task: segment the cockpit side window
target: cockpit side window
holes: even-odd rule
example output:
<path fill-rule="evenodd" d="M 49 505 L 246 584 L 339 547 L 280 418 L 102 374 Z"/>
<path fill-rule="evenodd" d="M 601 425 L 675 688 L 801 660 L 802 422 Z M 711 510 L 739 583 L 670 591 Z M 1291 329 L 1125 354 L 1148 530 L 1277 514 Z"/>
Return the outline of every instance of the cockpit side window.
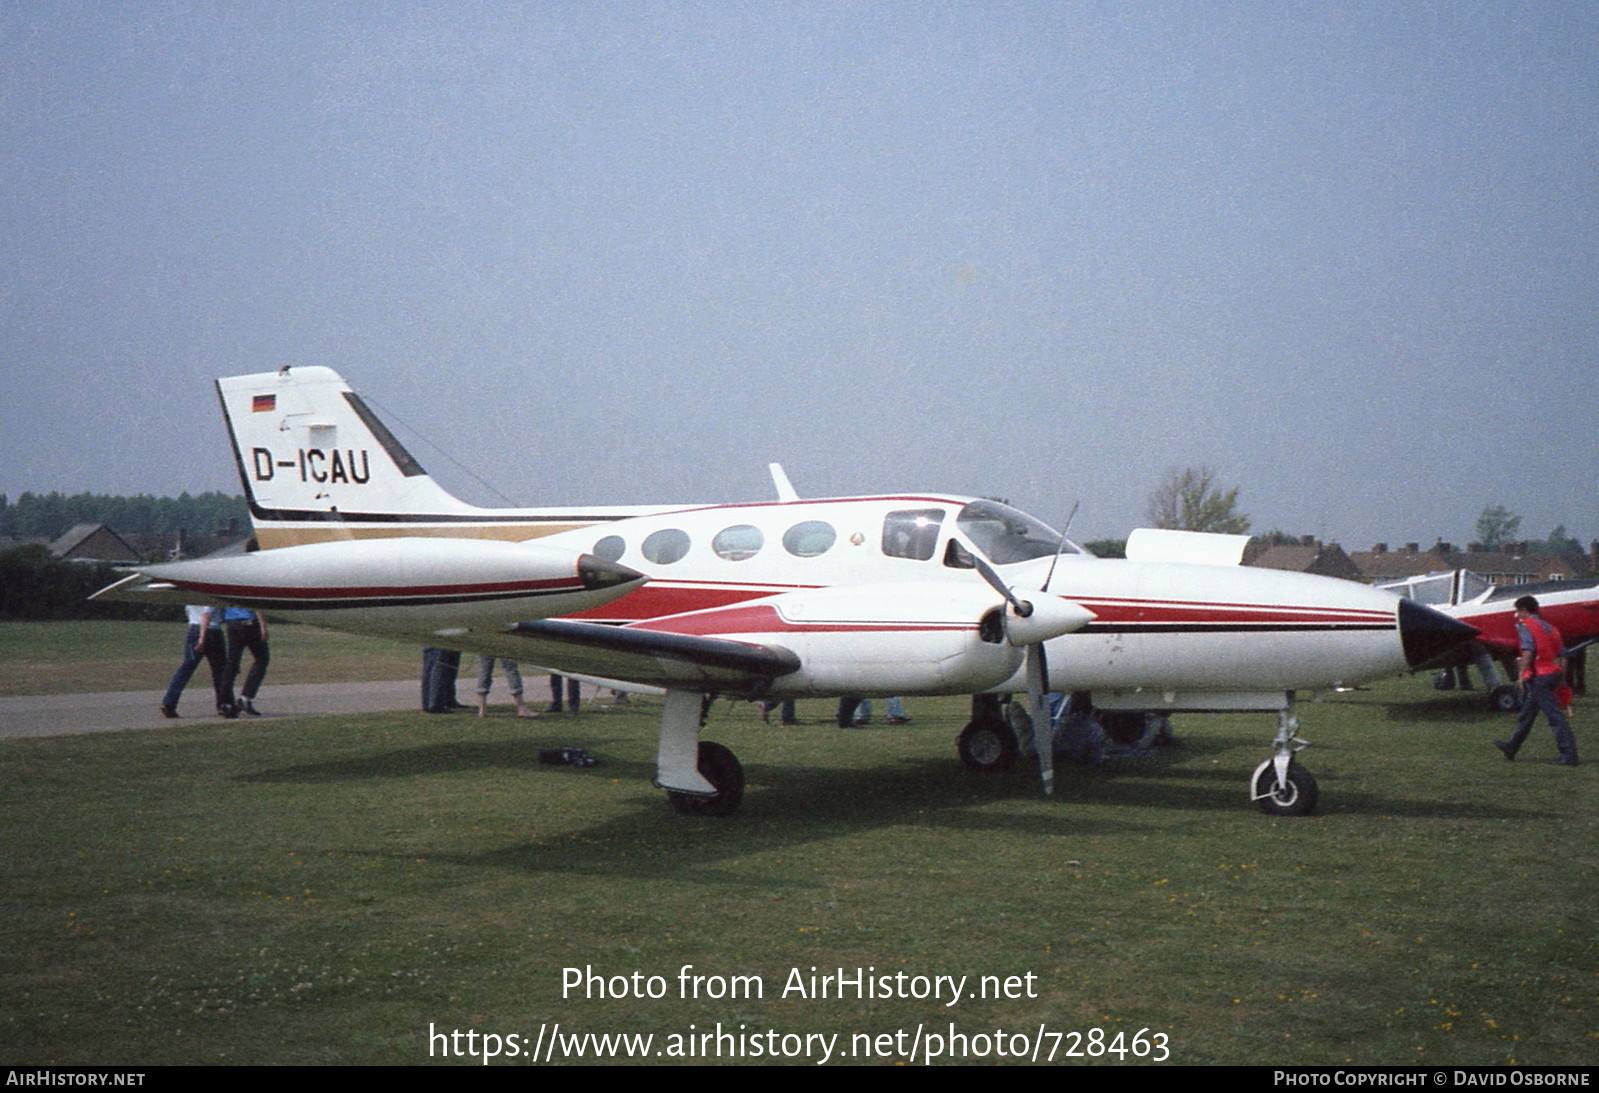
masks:
<path fill-rule="evenodd" d="M 971 554 L 956 538 L 951 538 L 946 548 L 943 565 L 950 568 L 969 569 L 974 569 L 975 565 Z"/>
<path fill-rule="evenodd" d="M 882 551 L 886 556 L 921 561 L 929 560 L 934 556 L 944 514 L 943 509 L 918 509 L 889 512 L 885 517 L 882 536 Z"/>
<path fill-rule="evenodd" d="M 1467 570 L 1461 570 L 1458 593 L 1455 603 L 1467 603 L 1481 597 L 1493 587 L 1492 582 L 1474 572 Z"/>

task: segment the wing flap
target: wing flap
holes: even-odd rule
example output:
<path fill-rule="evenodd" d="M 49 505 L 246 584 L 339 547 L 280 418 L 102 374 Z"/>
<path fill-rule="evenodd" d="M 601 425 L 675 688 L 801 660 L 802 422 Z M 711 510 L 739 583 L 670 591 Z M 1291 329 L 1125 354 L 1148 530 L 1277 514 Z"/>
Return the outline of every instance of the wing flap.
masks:
<path fill-rule="evenodd" d="M 133 573 L 90 595 L 87 599 L 146 604 L 169 604 L 184 605 L 196 602 L 198 597 L 193 591 L 182 589 L 169 582 L 159 581 L 141 573 Z"/>

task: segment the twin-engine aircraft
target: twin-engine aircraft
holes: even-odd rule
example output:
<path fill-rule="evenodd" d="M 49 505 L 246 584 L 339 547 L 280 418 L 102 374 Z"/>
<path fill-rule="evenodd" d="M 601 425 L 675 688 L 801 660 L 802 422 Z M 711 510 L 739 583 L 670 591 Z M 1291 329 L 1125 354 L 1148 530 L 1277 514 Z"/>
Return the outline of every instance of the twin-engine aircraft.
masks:
<path fill-rule="evenodd" d="M 993 501 L 935 493 L 800 500 L 778 468 L 776 502 L 727 505 L 526 510 L 484 509 L 463 503 L 438 486 L 335 371 L 298 367 L 217 381 L 259 547 L 254 555 L 147 566 L 100 595 L 239 604 L 340 628 L 514 659 L 557 672 L 665 690 L 656 781 L 679 811 L 724 816 L 739 807 L 743 772 L 729 749 L 698 738 L 706 695 L 758 698 L 1027 693 L 1032 739 L 1019 742 L 1036 757 L 1048 792 L 1054 752 L 1047 691 L 1085 692 L 1103 710 L 1259 710 L 1278 714 L 1274 751 L 1251 778 L 1251 795 L 1266 811 L 1300 815 L 1315 806 L 1316 783 L 1299 763 L 1294 695 L 1402 672 L 1475 635 L 1475 629 L 1388 592 L 1325 577 L 1239 567 L 1244 538 L 1140 529 L 1131 536 L 1126 560 L 1098 559 L 1025 513 Z M 1019 746 L 1003 718 L 980 714 L 960 736 L 961 757 L 976 767 L 1001 765 Z"/>

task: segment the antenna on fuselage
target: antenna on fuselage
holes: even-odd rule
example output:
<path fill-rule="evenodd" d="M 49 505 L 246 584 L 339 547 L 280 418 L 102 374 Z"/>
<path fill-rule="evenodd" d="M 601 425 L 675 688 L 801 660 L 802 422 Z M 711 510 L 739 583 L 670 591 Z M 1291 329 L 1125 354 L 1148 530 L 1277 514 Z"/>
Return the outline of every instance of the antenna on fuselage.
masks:
<path fill-rule="evenodd" d="M 792 502 L 800 499 L 780 463 L 771 462 L 768 466 L 780 502 Z"/>
<path fill-rule="evenodd" d="M 1048 591 L 1055 567 L 1068 539 L 1070 526 L 1074 520 L 1080 505 L 1080 501 L 1076 501 L 1069 513 L 1061 534 L 1061 538 L 1051 562 L 1046 578 L 1040 587 L 1040 591 Z"/>

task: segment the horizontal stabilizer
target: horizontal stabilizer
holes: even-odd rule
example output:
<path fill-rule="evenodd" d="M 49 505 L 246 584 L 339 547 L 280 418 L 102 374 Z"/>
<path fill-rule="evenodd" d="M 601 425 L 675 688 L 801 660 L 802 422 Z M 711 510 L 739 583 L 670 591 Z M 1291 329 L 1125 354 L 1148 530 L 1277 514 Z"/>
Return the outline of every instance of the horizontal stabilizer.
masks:
<path fill-rule="evenodd" d="M 90 595 L 87 599 L 146 604 L 169 604 L 186 605 L 195 599 L 194 594 L 166 581 L 159 581 L 140 573 L 133 573 Z"/>

